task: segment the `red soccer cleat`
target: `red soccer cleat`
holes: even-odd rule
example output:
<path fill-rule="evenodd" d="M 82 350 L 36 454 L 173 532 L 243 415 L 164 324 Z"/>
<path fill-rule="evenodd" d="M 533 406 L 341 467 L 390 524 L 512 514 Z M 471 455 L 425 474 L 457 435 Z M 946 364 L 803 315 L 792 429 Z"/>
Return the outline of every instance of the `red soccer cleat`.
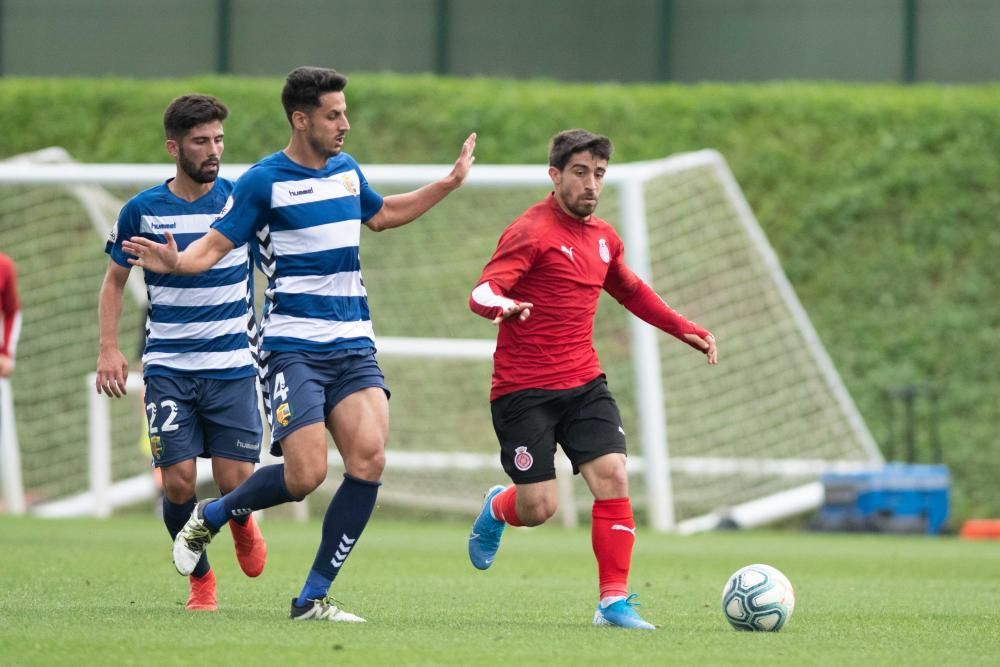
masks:
<path fill-rule="evenodd" d="M 186 605 L 186 609 L 190 611 L 217 611 L 216 580 L 213 570 L 209 570 L 203 577 L 199 578 L 192 575 L 189 577 L 191 590 L 189 598 Z"/>
<path fill-rule="evenodd" d="M 252 515 L 250 515 L 246 523 L 242 525 L 232 520 L 228 522 L 232 533 L 237 558 L 241 568 L 247 577 L 256 577 L 261 574 L 265 566 L 267 554 L 267 547 L 261 532 Z"/>

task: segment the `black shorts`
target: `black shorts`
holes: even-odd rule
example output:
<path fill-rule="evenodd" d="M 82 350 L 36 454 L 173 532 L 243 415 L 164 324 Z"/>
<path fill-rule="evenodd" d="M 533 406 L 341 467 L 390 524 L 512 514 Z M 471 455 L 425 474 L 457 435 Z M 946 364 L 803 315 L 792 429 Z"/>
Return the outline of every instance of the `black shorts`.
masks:
<path fill-rule="evenodd" d="M 605 376 L 601 376 L 583 386 L 566 390 L 527 389 L 504 395 L 491 402 L 493 423 L 501 448 L 501 460 L 504 470 L 515 484 L 533 483 L 554 479 L 556 475 L 555 464 L 556 443 L 560 444 L 572 464 L 574 474 L 578 473 L 580 465 L 609 453 L 626 453 L 625 435 L 618 407 L 608 388 Z"/>

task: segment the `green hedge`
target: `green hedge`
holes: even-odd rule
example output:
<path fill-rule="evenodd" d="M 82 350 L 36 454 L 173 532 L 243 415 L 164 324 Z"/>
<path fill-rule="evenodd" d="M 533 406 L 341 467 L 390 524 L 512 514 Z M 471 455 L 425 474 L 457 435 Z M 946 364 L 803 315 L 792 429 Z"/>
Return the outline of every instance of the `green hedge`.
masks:
<path fill-rule="evenodd" d="M 898 87 L 801 84 L 671 86 L 561 84 L 556 82 L 357 75 L 348 87 L 349 116 L 354 124 L 347 149 L 362 162 L 449 162 L 468 131 L 479 131 L 479 163 L 539 163 L 545 159 L 548 138 L 561 128 L 581 126 L 612 136 L 618 161 L 642 160 L 710 146 L 725 154 L 820 334 L 876 437 L 883 441 L 889 427 L 882 395 L 886 387 L 913 382 L 928 382 L 940 388 L 940 429 L 945 455 L 956 477 L 956 516 L 1000 515 L 1000 359 L 996 352 L 1000 334 L 1000 260 L 1000 87 Z M 201 78 L 182 80 L 0 80 L 0 156 L 59 144 L 82 160 L 105 162 L 165 162 L 159 116 L 172 96 L 193 91 L 215 93 L 233 109 L 227 125 L 227 161 L 250 162 L 285 145 L 288 129 L 279 101 L 280 79 Z"/>

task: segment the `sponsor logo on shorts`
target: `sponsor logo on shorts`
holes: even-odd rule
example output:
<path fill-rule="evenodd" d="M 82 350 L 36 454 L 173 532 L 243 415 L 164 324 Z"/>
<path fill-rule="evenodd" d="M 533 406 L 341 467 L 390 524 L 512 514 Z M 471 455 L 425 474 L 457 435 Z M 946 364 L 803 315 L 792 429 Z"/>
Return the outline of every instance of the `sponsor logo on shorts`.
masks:
<path fill-rule="evenodd" d="M 283 426 L 287 426 L 293 416 L 291 406 L 286 402 L 278 406 L 275 413 L 275 417 L 279 424 Z"/>
<path fill-rule="evenodd" d="M 157 460 L 161 458 L 163 451 L 163 447 L 161 443 L 161 437 L 157 435 L 149 438 L 150 448 L 153 457 Z"/>
<path fill-rule="evenodd" d="M 527 446 L 522 446 L 515 449 L 514 463 L 516 468 L 521 471 L 527 471 L 533 466 L 533 457 L 527 450 Z"/>
<path fill-rule="evenodd" d="M 252 450 L 257 451 L 260 447 L 260 443 L 244 442 L 238 439 L 236 442 L 236 447 L 239 448 Z"/>

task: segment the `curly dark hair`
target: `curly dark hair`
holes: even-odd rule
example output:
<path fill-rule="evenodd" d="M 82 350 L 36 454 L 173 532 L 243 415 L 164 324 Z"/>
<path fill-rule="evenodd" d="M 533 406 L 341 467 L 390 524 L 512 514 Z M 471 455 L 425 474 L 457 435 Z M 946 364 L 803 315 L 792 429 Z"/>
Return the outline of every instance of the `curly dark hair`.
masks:
<path fill-rule="evenodd" d="M 613 149 L 612 143 L 607 137 L 593 133 L 583 129 L 572 129 L 562 131 L 553 137 L 550 143 L 549 158 L 549 165 L 562 171 L 573 155 L 580 152 L 587 151 L 599 158 L 610 160 Z"/>

